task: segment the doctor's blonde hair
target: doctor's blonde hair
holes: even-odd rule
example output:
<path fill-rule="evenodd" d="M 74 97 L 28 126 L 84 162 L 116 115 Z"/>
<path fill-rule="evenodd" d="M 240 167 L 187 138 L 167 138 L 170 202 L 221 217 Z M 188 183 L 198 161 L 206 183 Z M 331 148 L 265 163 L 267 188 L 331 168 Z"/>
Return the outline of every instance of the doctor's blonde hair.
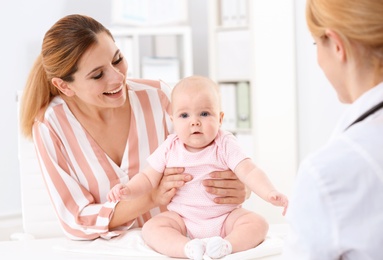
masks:
<path fill-rule="evenodd" d="M 363 49 L 364 53 L 372 56 L 378 64 L 378 66 L 382 66 L 383 56 L 383 1 L 379 0 L 307 0 L 306 7 L 306 19 L 308 27 L 312 34 L 317 37 L 324 37 L 326 29 L 332 29 L 340 36 L 344 43 L 348 55 L 352 55 L 352 46 L 355 45 Z"/>

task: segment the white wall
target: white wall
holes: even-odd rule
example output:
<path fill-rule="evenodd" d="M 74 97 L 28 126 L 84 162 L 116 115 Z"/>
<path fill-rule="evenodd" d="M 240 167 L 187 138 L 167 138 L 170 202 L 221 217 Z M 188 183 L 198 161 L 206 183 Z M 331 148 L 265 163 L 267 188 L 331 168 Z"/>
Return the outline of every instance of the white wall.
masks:
<path fill-rule="evenodd" d="M 193 68 L 194 74 L 205 76 L 208 76 L 209 72 L 208 65 L 208 36 L 208 1 L 204 0 L 189 0 L 189 22 L 192 29 L 193 58 Z"/>
<path fill-rule="evenodd" d="M 19 212 L 21 207 L 20 197 L 19 174 L 17 155 L 17 114 L 15 98 L 17 91 L 23 89 L 28 73 L 36 56 L 38 55 L 42 38 L 47 29 L 57 20 L 68 13 L 81 13 L 93 16 L 105 25 L 110 27 L 110 1 L 98 0 L 32 0 L 9 0 L 3 1 L 0 11 L 0 31 L 2 32 L 0 54 L 0 70 L 2 95 L 0 95 L 0 117 L 2 121 L 0 133 L 0 174 L 1 178 L 0 187 L 0 216 Z M 298 91 L 298 123 L 299 159 L 303 158 L 310 152 L 316 149 L 328 139 L 335 122 L 343 108 L 338 102 L 333 90 L 316 64 L 315 47 L 307 30 L 304 15 L 305 0 L 294 0 L 296 6 L 295 10 L 296 24 L 296 52 L 297 56 L 296 79 Z M 191 24 L 197 26 L 193 31 L 194 55 L 194 70 L 196 74 L 208 75 L 207 35 L 206 0 L 191 0 L 190 11 L 198 14 L 190 16 Z M 281 37 L 279 44 L 284 44 Z M 265 50 L 265 52 L 273 52 L 273 50 Z M 277 30 L 270 33 L 278 34 Z"/>
<path fill-rule="evenodd" d="M 39 47 L 39 42 L 48 25 L 54 21 L 56 16 L 61 12 L 63 6 L 63 2 L 44 1 L 40 1 L 44 6 L 44 10 L 50 10 L 44 13 L 41 11 L 29 12 L 36 9 L 39 5 L 38 1 L 4 1 L 0 10 L 0 31 L 2 32 L 0 54 L 1 91 L 0 100 L 0 117 L 3 123 L 1 129 L 0 140 L 0 174 L 1 178 L 0 187 L 0 214 L 11 214 L 20 210 L 20 198 L 19 177 L 17 155 L 17 128 L 16 91 L 22 89 L 26 79 L 27 73 L 31 65 Z"/>
<path fill-rule="evenodd" d="M 298 162 L 297 153 L 297 109 L 295 72 L 296 72 L 295 64 L 294 9 L 294 0 L 276 0 L 262 1 L 253 1 L 250 9 L 253 16 L 251 20 L 253 38 L 253 63 L 251 96 L 252 100 L 252 116 L 251 121 L 253 126 L 254 148 L 254 160 L 259 167 L 263 169 L 277 189 L 285 194 L 289 195 L 296 171 Z M 244 206 L 261 214 L 271 223 L 283 223 L 284 219 L 281 209 L 262 200 L 253 193 L 251 198 L 247 201 Z"/>
<path fill-rule="evenodd" d="M 300 160 L 324 144 L 331 134 L 332 130 L 335 125 L 337 120 L 344 109 L 346 105 L 341 105 L 338 100 L 335 92 L 325 77 L 317 63 L 316 52 L 316 46 L 312 43 L 314 42 L 307 28 L 305 17 L 305 0 L 295 0 L 295 13 L 296 37 L 297 73 L 296 77 L 298 92 L 298 140 L 299 144 L 298 148 Z M 280 43 L 283 44 L 283 38 Z"/>

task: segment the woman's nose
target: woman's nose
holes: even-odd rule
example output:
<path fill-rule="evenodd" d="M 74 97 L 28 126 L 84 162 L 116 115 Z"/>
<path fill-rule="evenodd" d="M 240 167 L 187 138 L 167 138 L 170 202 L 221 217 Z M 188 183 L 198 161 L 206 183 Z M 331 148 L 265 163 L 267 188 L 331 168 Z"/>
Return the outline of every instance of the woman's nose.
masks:
<path fill-rule="evenodd" d="M 111 66 L 112 69 L 111 69 L 113 77 L 114 78 L 120 81 L 123 80 L 124 76 L 124 75 L 117 67 Z"/>

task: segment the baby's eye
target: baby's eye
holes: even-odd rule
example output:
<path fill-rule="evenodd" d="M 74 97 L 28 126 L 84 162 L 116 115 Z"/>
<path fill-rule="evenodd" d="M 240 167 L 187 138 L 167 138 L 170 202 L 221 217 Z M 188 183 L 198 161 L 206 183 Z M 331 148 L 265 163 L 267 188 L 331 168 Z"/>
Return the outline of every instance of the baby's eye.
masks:
<path fill-rule="evenodd" d="M 201 112 L 201 116 L 205 117 L 209 116 L 209 112 Z"/>
<path fill-rule="evenodd" d="M 188 114 L 186 113 L 181 113 L 180 116 L 182 118 L 187 118 L 188 116 Z"/>
<path fill-rule="evenodd" d="M 91 77 L 96 80 L 101 78 L 103 76 L 103 72 L 100 72 L 98 75 Z"/>

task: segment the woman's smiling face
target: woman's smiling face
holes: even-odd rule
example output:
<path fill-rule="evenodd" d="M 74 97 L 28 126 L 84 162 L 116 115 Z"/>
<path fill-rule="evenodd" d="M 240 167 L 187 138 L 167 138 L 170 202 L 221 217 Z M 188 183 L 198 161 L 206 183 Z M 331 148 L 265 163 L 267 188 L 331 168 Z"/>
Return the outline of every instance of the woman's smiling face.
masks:
<path fill-rule="evenodd" d="M 125 83 L 128 65 L 122 54 L 111 37 L 104 32 L 97 35 L 97 43 L 86 51 L 79 61 L 78 65 L 78 69 L 74 74 L 74 81 L 67 83 L 70 90 L 71 90 L 72 96 L 76 96 L 76 100 L 81 100 L 84 104 L 104 108 L 114 108 L 122 106 L 125 102 L 127 97 Z"/>

